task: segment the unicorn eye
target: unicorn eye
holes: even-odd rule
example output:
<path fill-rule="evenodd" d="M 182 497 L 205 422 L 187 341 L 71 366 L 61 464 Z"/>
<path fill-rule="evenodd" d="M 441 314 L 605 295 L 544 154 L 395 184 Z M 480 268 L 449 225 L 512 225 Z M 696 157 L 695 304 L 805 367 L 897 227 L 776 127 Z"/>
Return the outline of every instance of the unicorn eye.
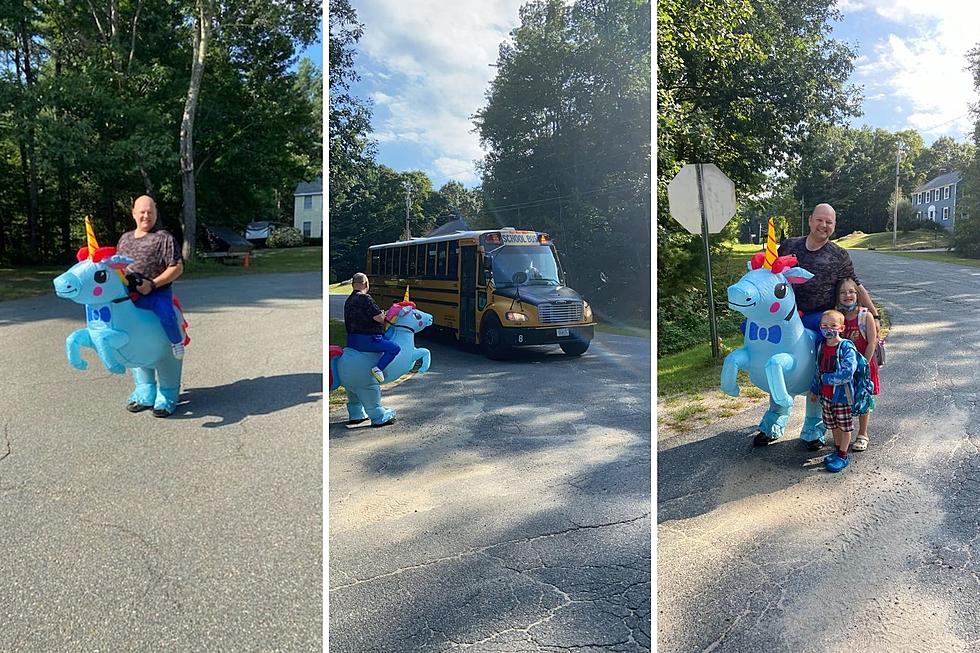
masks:
<path fill-rule="evenodd" d="M 102 284 L 107 281 L 107 272 L 104 270 L 97 270 L 94 275 L 94 279 L 97 283 Z"/>
<path fill-rule="evenodd" d="M 781 299 L 786 296 L 787 288 L 787 283 L 780 283 L 775 286 L 774 293 L 775 297 Z"/>
<path fill-rule="evenodd" d="M 415 319 L 420 320 L 421 318 L 421 317 L 420 313 L 416 312 L 413 313 Z"/>

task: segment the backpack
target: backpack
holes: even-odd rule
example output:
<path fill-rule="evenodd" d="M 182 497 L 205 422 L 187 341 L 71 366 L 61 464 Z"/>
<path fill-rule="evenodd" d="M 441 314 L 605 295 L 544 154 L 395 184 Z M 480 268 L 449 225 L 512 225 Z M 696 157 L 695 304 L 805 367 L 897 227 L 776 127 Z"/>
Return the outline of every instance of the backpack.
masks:
<path fill-rule="evenodd" d="M 855 352 L 857 359 L 857 366 L 853 378 L 855 393 L 852 399 L 852 411 L 854 415 L 863 415 L 869 412 L 872 407 L 873 395 L 874 389 L 870 374 L 870 368 L 867 359 L 859 352 Z"/>
<path fill-rule="evenodd" d="M 885 340 L 879 336 L 874 355 L 875 361 L 879 368 L 884 366 L 886 361 Z M 867 334 L 865 324 L 865 320 L 870 317 L 870 311 L 866 308 L 862 306 L 859 310 L 858 322 L 859 330 L 862 336 L 867 342 Z"/>

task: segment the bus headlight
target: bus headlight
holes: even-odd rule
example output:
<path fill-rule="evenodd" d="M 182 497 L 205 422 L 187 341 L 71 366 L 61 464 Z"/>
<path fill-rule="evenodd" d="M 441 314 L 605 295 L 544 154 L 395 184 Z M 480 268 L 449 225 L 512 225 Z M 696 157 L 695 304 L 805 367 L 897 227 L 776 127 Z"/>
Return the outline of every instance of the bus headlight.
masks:
<path fill-rule="evenodd" d="M 593 318 L 593 314 L 590 305 L 586 302 L 584 302 L 583 315 L 585 321 L 591 322 Z"/>
<path fill-rule="evenodd" d="M 506 312 L 506 319 L 510 321 L 518 322 L 522 322 L 527 321 L 527 317 L 524 313 L 516 312 Z"/>

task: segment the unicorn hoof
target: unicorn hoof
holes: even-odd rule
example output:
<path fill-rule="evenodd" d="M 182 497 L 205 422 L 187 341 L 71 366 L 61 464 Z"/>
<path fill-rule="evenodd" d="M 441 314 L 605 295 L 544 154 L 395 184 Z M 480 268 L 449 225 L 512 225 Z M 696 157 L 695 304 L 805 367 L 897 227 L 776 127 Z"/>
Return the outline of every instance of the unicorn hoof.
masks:
<path fill-rule="evenodd" d="M 393 424 L 396 420 L 396 419 L 397 418 L 393 417 L 388 420 L 382 423 L 378 424 L 372 424 L 371 426 L 374 428 L 379 428 Z"/>
<path fill-rule="evenodd" d="M 152 408 L 152 406 L 144 405 L 134 401 L 130 401 L 126 406 L 126 410 L 132 413 L 138 413 L 148 409 Z"/>
<path fill-rule="evenodd" d="M 757 433 L 753 440 L 753 446 L 758 447 L 766 446 L 770 445 L 775 442 L 779 438 L 771 437 L 767 433 L 761 432 Z"/>
<path fill-rule="evenodd" d="M 363 418 L 357 419 L 349 419 L 346 423 L 346 425 L 351 426 L 360 424 L 368 420 L 368 416 Z"/>

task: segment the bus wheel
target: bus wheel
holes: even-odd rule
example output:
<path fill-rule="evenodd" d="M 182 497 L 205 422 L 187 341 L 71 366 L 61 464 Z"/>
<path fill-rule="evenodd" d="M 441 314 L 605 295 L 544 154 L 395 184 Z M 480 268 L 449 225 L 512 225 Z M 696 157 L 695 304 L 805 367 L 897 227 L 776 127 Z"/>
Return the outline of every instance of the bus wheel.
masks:
<path fill-rule="evenodd" d="M 590 345 L 590 341 L 577 340 L 559 343 L 560 347 L 564 353 L 570 356 L 580 356 L 586 352 Z"/>
<path fill-rule="evenodd" d="M 492 360 L 503 360 L 507 357 L 510 348 L 503 344 L 502 329 L 499 320 L 496 316 L 491 314 L 484 320 L 481 328 L 480 347 L 482 353 L 488 358 Z"/>

